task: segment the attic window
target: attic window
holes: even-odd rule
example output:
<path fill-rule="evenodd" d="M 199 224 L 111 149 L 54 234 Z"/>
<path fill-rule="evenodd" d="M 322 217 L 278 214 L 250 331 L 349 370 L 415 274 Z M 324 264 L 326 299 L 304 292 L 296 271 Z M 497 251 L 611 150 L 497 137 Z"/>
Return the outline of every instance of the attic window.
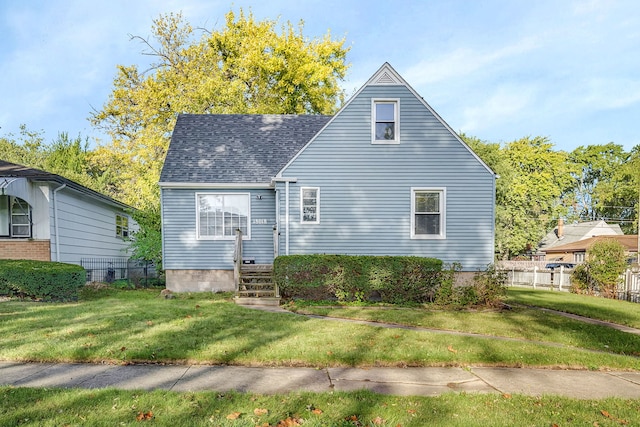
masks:
<path fill-rule="evenodd" d="M 372 144 L 397 144 L 400 142 L 399 137 L 399 116 L 398 112 L 399 108 L 399 100 L 395 99 L 374 99 L 372 102 Z"/>

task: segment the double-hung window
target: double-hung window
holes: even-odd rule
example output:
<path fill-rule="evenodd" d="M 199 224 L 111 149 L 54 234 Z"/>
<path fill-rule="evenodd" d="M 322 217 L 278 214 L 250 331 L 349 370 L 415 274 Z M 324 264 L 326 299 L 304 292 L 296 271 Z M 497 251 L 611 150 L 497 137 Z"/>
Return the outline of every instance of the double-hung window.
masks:
<path fill-rule="evenodd" d="M 411 239 L 441 239 L 445 238 L 445 195 L 446 193 L 444 189 L 428 189 L 412 188 L 411 215 Z"/>
<path fill-rule="evenodd" d="M 320 207 L 319 203 L 320 195 L 320 188 L 315 188 L 303 187 L 300 194 L 301 206 L 301 223 L 319 223 L 320 219 Z"/>
<path fill-rule="evenodd" d="M 123 239 L 127 238 L 129 236 L 128 217 L 124 215 L 118 214 L 116 214 L 116 236 Z"/>
<path fill-rule="evenodd" d="M 399 133 L 399 100 L 387 99 L 374 99 L 372 102 L 372 144 L 396 144 L 400 142 Z"/>
<path fill-rule="evenodd" d="M 19 198 L 11 196 L 0 195 L 0 236 L 18 238 L 31 238 L 31 212 L 29 204 L 25 201 Z"/>
<path fill-rule="evenodd" d="M 233 239 L 235 235 L 235 230 L 240 229 L 243 234 L 243 238 L 250 239 L 250 194 L 246 193 L 196 193 L 197 213 L 196 223 L 198 239 Z"/>

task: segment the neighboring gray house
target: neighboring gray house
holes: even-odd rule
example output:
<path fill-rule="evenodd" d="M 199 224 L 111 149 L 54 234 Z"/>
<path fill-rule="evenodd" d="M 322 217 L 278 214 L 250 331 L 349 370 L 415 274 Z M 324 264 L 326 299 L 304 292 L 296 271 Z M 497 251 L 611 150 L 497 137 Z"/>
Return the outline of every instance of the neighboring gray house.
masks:
<path fill-rule="evenodd" d="M 260 264 L 272 263 L 275 255 L 322 253 L 384 255 L 411 255 L 440 258 L 447 263 L 460 262 L 464 271 L 476 271 L 493 262 L 495 174 L 403 79 L 386 62 L 335 116 L 301 115 L 179 115 L 160 178 L 162 215 L 163 260 L 168 288 L 176 291 L 233 290 L 234 229 L 243 231 L 243 257 Z"/>
<path fill-rule="evenodd" d="M 58 175 L 0 160 L 0 259 L 28 259 L 81 264 L 81 258 L 90 257 L 126 257 L 128 245 L 125 239 L 136 225 L 127 213 L 128 206 Z"/>
<path fill-rule="evenodd" d="M 580 222 L 565 224 L 563 219 L 560 218 L 556 227 L 545 236 L 539 245 L 538 252 L 533 256 L 539 260 L 555 260 L 556 256 L 548 254 L 546 252 L 559 246 L 562 246 L 583 240 L 598 236 L 610 236 L 623 235 L 623 231 L 618 224 L 609 224 L 602 220 Z"/>

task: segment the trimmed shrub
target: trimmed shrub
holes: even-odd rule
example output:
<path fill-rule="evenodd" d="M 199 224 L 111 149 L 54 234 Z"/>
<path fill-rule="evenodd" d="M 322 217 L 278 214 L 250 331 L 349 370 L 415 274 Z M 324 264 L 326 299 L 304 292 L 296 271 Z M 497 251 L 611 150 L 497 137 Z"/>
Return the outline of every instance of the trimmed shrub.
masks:
<path fill-rule="evenodd" d="M 85 284 L 86 274 L 84 269 L 80 266 L 72 264 L 27 260 L 0 260 L 0 294 L 9 295 L 14 295 L 47 301 L 54 300 L 64 301 L 69 300 L 76 300 L 78 296 L 78 290 Z"/>
<path fill-rule="evenodd" d="M 283 297 L 313 300 L 336 299 L 343 301 L 362 301 L 376 299 L 391 303 L 419 303 L 432 301 L 441 278 L 442 261 L 437 259 L 407 256 L 360 256 L 338 255 L 291 255 L 278 257 L 274 263 L 274 278 Z"/>

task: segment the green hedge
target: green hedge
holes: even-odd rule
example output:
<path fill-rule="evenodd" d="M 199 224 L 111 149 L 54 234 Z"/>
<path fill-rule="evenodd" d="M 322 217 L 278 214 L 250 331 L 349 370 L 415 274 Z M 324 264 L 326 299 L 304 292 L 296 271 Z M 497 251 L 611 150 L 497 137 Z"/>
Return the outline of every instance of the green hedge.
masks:
<path fill-rule="evenodd" d="M 29 260 L 0 260 L 0 295 L 18 295 L 22 297 L 44 300 L 76 300 L 78 296 L 78 290 L 85 284 L 86 278 L 85 270 L 81 266 L 70 264 Z"/>
<path fill-rule="evenodd" d="M 338 255 L 292 255 L 278 257 L 274 262 L 274 278 L 280 289 L 281 295 L 286 298 L 298 298 L 312 300 L 319 300 L 335 298 L 342 301 L 362 301 L 376 299 L 389 303 L 426 302 L 433 301 L 441 279 L 442 261 L 438 259 L 409 256 L 360 256 Z"/>

